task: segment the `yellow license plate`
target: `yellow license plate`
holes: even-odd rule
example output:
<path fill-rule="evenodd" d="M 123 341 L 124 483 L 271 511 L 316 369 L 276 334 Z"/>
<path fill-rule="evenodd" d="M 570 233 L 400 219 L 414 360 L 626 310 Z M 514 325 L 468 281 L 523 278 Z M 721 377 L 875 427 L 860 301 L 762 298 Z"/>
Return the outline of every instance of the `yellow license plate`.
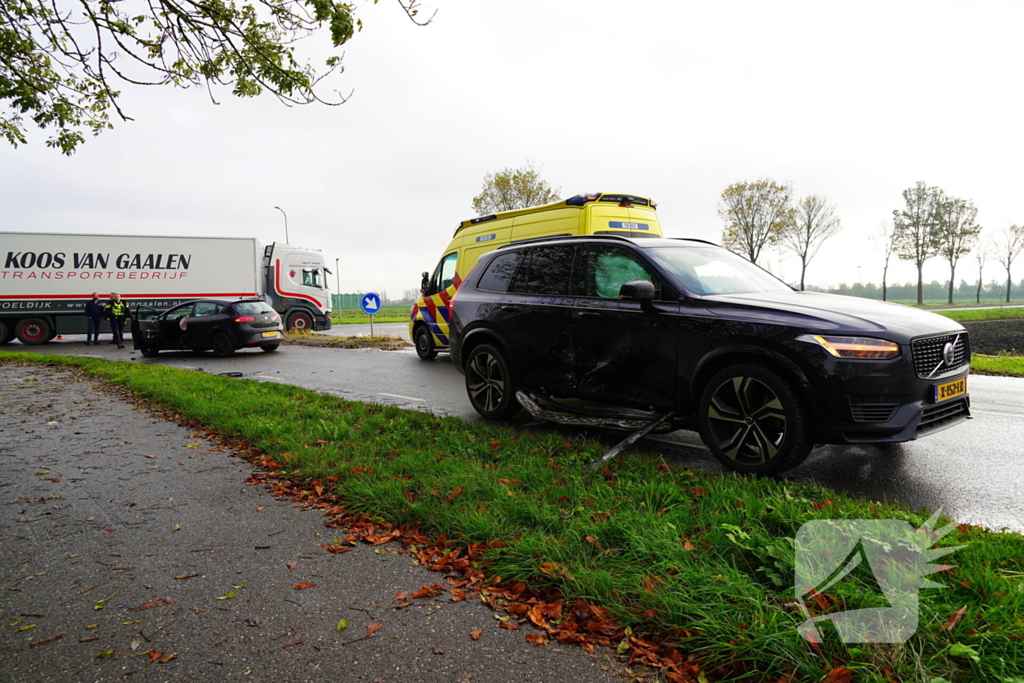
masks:
<path fill-rule="evenodd" d="M 934 400 L 936 403 L 940 402 L 963 395 L 967 393 L 967 380 L 966 377 L 955 381 L 934 386 Z"/>
<path fill-rule="evenodd" d="M 264 337 L 276 337 L 278 333 L 276 332 L 263 332 L 262 335 Z"/>

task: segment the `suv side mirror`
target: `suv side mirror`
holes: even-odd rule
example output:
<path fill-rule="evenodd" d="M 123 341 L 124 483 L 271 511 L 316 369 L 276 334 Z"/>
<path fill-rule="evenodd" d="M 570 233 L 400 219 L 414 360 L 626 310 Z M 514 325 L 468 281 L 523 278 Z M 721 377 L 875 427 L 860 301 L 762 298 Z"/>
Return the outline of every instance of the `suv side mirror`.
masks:
<path fill-rule="evenodd" d="M 619 291 L 619 298 L 623 299 L 641 301 L 652 301 L 655 297 L 655 289 L 653 283 L 643 280 L 636 280 L 622 284 Z"/>

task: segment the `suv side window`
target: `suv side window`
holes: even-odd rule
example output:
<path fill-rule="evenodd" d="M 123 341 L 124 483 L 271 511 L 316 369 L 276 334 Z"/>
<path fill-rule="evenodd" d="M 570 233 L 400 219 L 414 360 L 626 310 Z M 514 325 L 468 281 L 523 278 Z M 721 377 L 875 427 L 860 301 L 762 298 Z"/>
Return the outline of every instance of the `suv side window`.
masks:
<path fill-rule="evenodd" d="M 645 264 L 629 251 L 615 246 L 589 245 L 585 277 L 585 295 L 618 299 L 621 285 L 634 280 L 645 280 L 654 284 L 656 292 L 655 298 L 660 300 L 661 288 L 660 278 Z"/>
<path fill-rule="evenodd" d="M 519 265 L 523 259 L 523 252 L 519 251 L 500 255 L 493 259 L 487 269 L 482 275 L 478 283 L 477 288 L 484 291 L 499 293 L 509 292 L 511 283 Z"/>
<path fill-rule="evenodd" d="M 542 246 L 528 250 L 524 262 L 518 270 L 511 291 L 530 294 L 551 295 L 567 295 L 571 293 L 571 279 L 576 247 L 570 246 Z"/>

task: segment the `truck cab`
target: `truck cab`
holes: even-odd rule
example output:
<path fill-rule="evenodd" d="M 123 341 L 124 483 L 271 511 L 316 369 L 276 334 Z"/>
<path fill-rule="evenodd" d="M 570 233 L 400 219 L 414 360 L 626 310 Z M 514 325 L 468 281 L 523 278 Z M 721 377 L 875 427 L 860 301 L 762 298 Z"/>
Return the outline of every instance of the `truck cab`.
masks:
<path fill-rule="evenodd" d="M 295 248 L 287 244 L 272 243 L 266 246 L 264 253 L 264 271 L 266 279 L 264 290 L 268 301 L 281 316 L 285 323 L 285 329 L 300 331 L 322 331 L 331 329 L 331 296 L 327 285 L 329 272 L 322 254 L 318 251 Z"/>

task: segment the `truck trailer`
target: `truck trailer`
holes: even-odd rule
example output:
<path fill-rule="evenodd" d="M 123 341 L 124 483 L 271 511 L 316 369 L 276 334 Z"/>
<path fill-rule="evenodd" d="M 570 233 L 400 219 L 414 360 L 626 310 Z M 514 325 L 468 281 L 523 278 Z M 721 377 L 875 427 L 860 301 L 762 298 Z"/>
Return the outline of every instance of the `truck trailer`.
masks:
<path fill-rule="evenodd" d="M 319 251 L 295 248 L 291 245 L 272 243 L 262 247 L 254 237 L 198 237 L 11 232 L 0 232 L 0 346 L 15 338 L 28 345 L 43 344 L 60 334 L 86 333 L 85 302 L 97 291 L 104 302 L 111 292 L 118 292 L 132 309 L 142 305 L 161 312 L 188 300 L 202 298 L 264 298 L 281 316 L 289 330 L 326 330 L 331 328 L 331 306 L 325 260 Z"/>

